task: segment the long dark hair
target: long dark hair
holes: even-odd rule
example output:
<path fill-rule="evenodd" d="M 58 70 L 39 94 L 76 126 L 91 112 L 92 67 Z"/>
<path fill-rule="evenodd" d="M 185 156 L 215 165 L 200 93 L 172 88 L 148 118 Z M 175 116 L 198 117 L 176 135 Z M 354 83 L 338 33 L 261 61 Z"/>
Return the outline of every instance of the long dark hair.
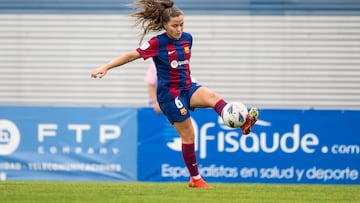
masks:
<path fill-rule="evenodd" d="M 134 26 L 141 26 L 142 32 L 140 35 L 140 44 L 141 44 L 146 34 L 152 31 L 160 31 L 164 28 L 163 23 L 169 22 L 171 17 L 177 17 L 185 14 L 179 8 L 173 7 L 174 3 L 173 0 L 138 0 L 129 5 L 137 10 L 137 11 L 129 15 L 136 18 Z"/>

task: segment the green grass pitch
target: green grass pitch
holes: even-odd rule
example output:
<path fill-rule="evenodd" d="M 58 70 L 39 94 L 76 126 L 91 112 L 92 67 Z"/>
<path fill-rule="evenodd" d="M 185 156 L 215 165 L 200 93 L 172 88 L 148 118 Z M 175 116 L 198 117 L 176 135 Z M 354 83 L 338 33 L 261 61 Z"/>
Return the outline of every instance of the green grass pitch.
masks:
<path fill-rule="evenodd" d="M 27 202 L 41 203 L 56 202 L 89 202 L 94 203 L 117 202 L 151 202 L 158 203 L 165 202 L 169 203 L 182 202 L 226 203 L 241 202 L 316 202 L 323 203 L 334 202 L 360 202 L 360 185 L 313 185 L 291 184 L 234 184 L 214 183 L 210 184 L 215 188 L 209 189 L 196 189 L 187 187 L 187 183 L 154 183 L 132 182 L 54 182 L 32 181 L 4 181 L 0 183 L 0 203 Z"/>

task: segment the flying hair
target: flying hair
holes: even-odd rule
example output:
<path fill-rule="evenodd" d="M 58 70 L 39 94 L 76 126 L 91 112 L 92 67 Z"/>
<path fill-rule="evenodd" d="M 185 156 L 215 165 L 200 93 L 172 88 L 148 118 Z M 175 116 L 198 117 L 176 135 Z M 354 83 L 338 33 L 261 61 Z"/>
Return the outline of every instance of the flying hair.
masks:
<path fill-rule="evenodd" d="M 174 3 L 173 0 L 138 0 L 129 5 L 137 10 L 137 11 L 129 15 L 132 17 L 136 17 L 135 21 L 134 26 L 140 26 L 142 30 L 140 37 L 140 44 L 141 44 L 146 34 L 147 34 L 153 31 L 156 32 L 160 31 L 164 29 L 163 24 L 169 22 L 171 17 L 177 17 L 185 14 L 178 8 L 174 7 Z"/>

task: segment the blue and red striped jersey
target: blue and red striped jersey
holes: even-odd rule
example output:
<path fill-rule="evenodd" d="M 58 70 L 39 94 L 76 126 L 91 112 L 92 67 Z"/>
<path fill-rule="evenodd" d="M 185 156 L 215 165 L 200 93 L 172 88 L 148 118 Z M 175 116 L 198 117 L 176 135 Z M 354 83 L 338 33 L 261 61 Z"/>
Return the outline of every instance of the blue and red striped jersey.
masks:
<path fill-rule="evenodd" d="M 177 40 L 172 39 L 168 37 L 165 33 L 158 35 L 152 38 L 146 42 L 140 47 L 136 49 L 140 54 L 143 59 L 147 59 L 152 57 L 155 64 L 156 65 L 158 82 L 157 87 L 157 94 L 159 102 L 166 102 L 171 100 L 175 98 L 180 95 L 181 91 L 188 91 L 192 82 L 190 74 L 190 62 L 192 42 L 192 37 L 190 33 L 183 32 L 181 38 Z"/>

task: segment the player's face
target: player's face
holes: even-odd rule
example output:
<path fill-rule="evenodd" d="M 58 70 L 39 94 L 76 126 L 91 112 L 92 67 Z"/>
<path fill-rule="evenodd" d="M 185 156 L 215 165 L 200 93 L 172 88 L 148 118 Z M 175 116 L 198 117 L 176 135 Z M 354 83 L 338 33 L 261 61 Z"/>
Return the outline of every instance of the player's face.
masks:
<path fill-rule="evenodd" d="M 185 16 L 181 15 L 177 17 L 170 17 L 170 18 L 169 22 L 165 23 L 164 22 L 164 27 L 168 36 L 171 38 L 176 40 L 180 38 L 182 34 L 184 27 L 184 17 Z"/>

